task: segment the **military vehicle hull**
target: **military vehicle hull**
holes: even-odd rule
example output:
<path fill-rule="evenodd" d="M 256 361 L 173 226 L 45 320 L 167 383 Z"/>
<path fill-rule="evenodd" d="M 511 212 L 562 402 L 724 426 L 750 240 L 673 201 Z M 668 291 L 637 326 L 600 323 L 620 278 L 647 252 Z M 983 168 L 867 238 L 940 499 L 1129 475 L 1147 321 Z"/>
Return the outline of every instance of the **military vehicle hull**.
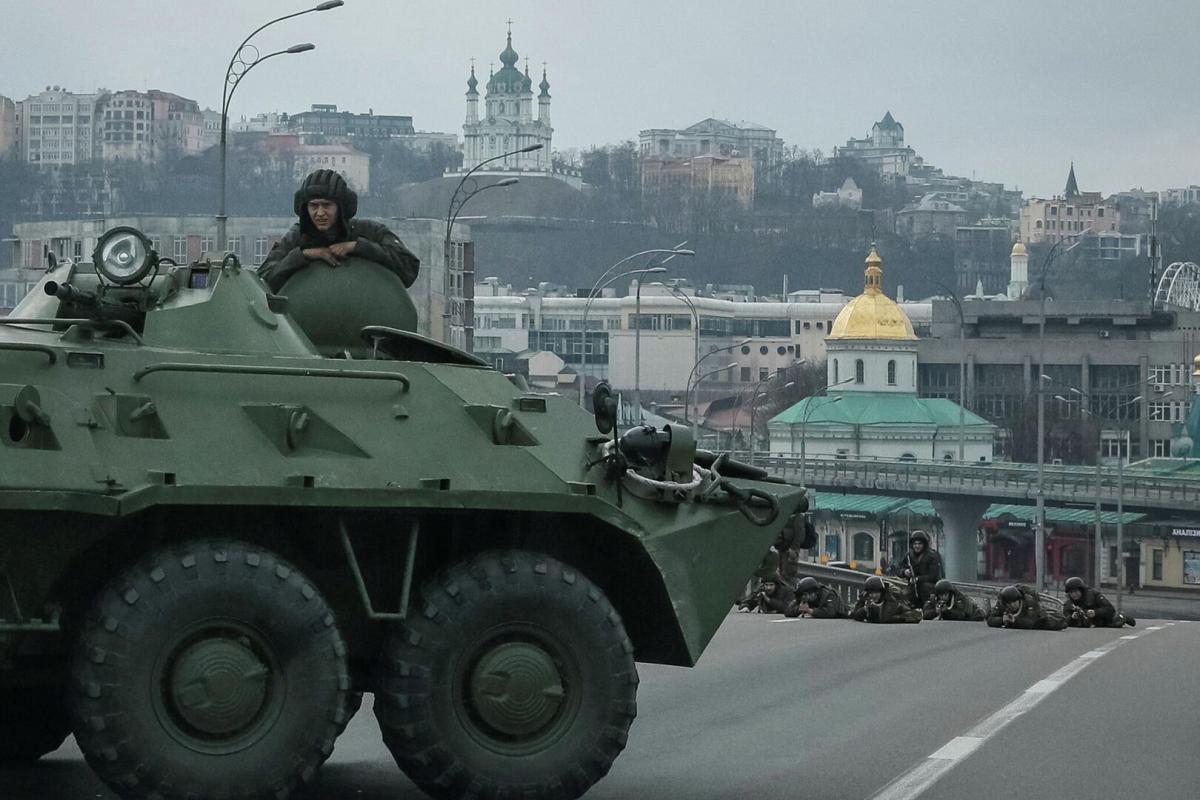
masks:
<path fill-rule="evenodd" d="M 34 294 L 11 319 L 0 334 L 0 697 L 0 760 L 32 761 L 74 731 L 92 766 L 124 797 L 204 795 L 236 790 L 255 796 L 283 796 L 313 775 L 365 692 L 374 692 L 385 737 L 402 767 L 430 794 L 454 798 L 486 790 L 576 797 L 607 771 L 634 716 L 635 660 L 687 666 L 695 665 L 759 558 L 805 501 L 800 488 L 725 477 L 707 493 L 650 490 L 626 480 L 610 437 L 598 434 L 594 418 L 561 396 L 527 391 L 468 355 L 421 342 L 422 360 L 324 358 L 255 275 L 233 263 L 172 268 L 140 289 L 151 298 L 131 325 L 98 314 L 82 317 L 63 300 Z M 12 702 L 32 692 L 46 692 L 48 713 L 37 738 Z M 70 264 L 49 273 L 46 280 L 96 286 L 94 274 Z M 745 492 L 768 492 L 773 514 L 756 521 Z M 251 779 L 263 759 L 285 765 Z"/>

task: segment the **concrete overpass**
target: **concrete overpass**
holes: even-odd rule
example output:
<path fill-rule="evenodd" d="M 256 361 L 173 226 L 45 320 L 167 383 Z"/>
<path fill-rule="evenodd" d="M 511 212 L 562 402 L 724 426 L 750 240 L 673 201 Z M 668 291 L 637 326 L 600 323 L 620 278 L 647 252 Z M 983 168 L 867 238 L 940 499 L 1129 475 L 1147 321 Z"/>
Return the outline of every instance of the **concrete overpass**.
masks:
<path fill-rule="evenodd" d="M 943 557 L 948 577 L 958 580 L 973 580 L 976 568 L 976 525 L 989 504 L 996 502 L 1035 504 L 1038 496 L 1037 465 L 1020 463 L 969 463 L 818 456 L 806 459 L 802 476 L 799 457 L 770 455 L 755 457 L 755 464 L 777 475 L 800 480 L 818 492 L 922 497 L 931 500 L 943 521 L 946 537 Z M 1044 499 L 1047 506 L 1082 507 L 1115 510 L 1120 497 L 1124 510 L 1160 518 L 1200 516 L 1200 473 L 1192 462 L 1175 459 L 1154 459 L 1124 467 L 1121 475 L 1115 466 L 1088 467 L 1051 465 L 1044 466 Z"/>

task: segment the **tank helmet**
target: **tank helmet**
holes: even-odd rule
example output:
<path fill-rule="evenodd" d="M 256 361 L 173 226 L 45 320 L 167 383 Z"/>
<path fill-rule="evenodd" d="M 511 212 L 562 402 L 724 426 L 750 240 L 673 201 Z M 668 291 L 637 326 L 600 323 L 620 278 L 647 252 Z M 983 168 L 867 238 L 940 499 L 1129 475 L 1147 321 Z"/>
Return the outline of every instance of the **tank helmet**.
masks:
<path fill-rule="evenodd" d="M 948 594 L 952 594 L 955 592 L 955 588 L 953 584 L 950 580 L 943 578 L 936 582 L 934 589 L 934 593 L 938 595 Z"/>
<path fill-rule="evenodd" d="M 1023 595 L 1020 589 L 1014 585 L 1009 585 L 1002 589 L 999 596 L 1001 601 L 1005 603 L 1009 603 L 1019 601 L 1023 599 Z"/>
<path fill-rule="evenodd" d="M 816 578 L 810 577 L 803 578 L 798 584 L 796 591 L 798 594 L 817 593 L 820 589 L 820 585 Z"/>
<path fill-rule="evenodd" d="M 882 578 L 879 576 L 872 575 L 866 579 L 865 586 L 865 591 L 869 593 L 872 592 L 879 592 L 881 593 L 885 591 L 885 584 Z"/>
<path fill-rule="evenodd" d="M 1064 590 L 1068 592 L 1072 590 L 1078 590 L 1085 593 L 1089 587 L 1083 579 L 1077 576 L 1075 576 L 1067 579 L 1064 585 Z"/>
<path fill-rule="evenodd" d="M 929 542 L 929 538 L 927 534 L 922 531 L 917 531 L 912 533 L 909 540 L 911 544 L 919 541 L 928 546 Z"/>
<path fill-rule="evenodd" d="M 294 195 L 294 212 L 303 220 L 307 216 L 304 212 L 307 202 L 317 199 L 326 199 L 337 203 L 341 219 L 348 220 L 357 214 L 357 195 L 348 185 L 342 175 L 331 169 L 318 169 L 308 175 Z"/>

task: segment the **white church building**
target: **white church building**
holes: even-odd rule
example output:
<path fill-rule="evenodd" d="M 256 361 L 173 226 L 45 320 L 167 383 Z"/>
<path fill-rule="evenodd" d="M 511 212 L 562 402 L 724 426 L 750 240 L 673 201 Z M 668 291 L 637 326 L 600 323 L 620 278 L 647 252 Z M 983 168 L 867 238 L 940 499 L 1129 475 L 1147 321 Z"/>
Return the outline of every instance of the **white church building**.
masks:
<path fill-rule="evenodd" d="M 882 259 L 873 246 L 866 262 L 864 291 L 842 308 L 825 340 L 827 353 L 827 390 L 824 395 L 810 396 L 777 415 L 768 424 L 771 454 L 800 455 L 802 450 L 806 457 L 875 458 L 906 460 L 957 460 L 961 459 L 970 462 L 992 462 L 996 426 L 948 399 L 917 397 L 917 338 L 910 320 L 902 308 L 882 291 Z"/>

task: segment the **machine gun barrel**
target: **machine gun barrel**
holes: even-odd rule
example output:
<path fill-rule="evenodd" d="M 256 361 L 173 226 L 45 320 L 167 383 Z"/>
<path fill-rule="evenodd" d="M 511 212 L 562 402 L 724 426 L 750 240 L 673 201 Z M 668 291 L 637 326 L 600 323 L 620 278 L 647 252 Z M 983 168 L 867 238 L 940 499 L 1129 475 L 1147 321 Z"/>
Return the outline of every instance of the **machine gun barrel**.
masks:
<path fill-rule="evenodd" d="M 46 294 L 56 297 L 62 301 L 79 305 L 93 307 L 98 307 L 100 303 L 99 299 L 95 293 L 85 291 L 77 288 L 68 283 L 60 283 L 53 281 L 48 281 L 43 285 Z"/>

